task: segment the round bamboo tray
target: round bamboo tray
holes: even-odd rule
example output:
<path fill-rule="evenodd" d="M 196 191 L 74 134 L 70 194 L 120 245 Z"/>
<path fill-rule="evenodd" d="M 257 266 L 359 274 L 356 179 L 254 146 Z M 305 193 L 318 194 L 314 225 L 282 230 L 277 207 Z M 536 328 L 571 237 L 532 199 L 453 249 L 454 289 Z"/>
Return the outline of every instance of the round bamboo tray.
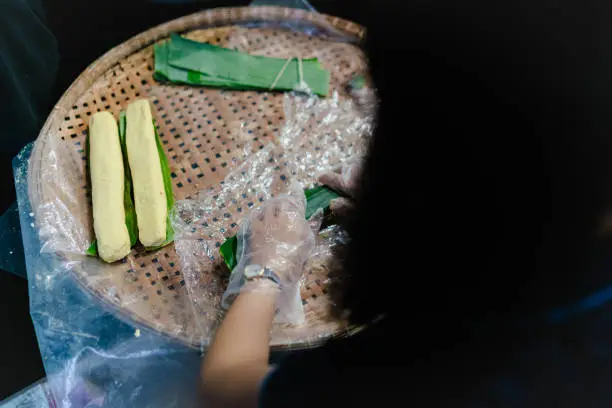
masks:
<path fill-rule="evenodd" d="M 124 261 L 110 265 L 81 254 L 93 238 L 90 196 L 87 186 L 85 142 L 89 117 L 97 111 L 108 110 L 117 117 L 130 101 L 140 98 L 150 98 L 173 178 L 173 192 L 177 200 L 186 199 L 220 182 L 233 167 L 232 157 L 239 148 L 234 134 L 246 131 L 255 146 L 271 142 L 284 123 L 283 93 L 243 92 L 160 84 L 153 79 L 153 44 L 176 32 L 193 39 L 256 54 L 285 58 L 300 55 L 305 58 L 316 56 L 331 73 L 331 89 L 339 91 L 342 99 L 344 87 L 353 75 L 367 70 L 366 58 L 355 44 L 362 39 L 365 29 L 354 23 L 334 17 L 294 9 L 273 7 L 211 9 L 177 19 L 151 29 L 110 50 L 92 64 L 75 80 L 56 105 L 41 131 L 31 157 L 28 178 L 29 192 L 44 251 L 53 253 L 84 288 L 129 320 L 192 346 L 207 346 L 211 333 L 199 330 L 186 286 L 179 258 L 173 245 L 151 253 L 135 250 Z M 332 318 L 328 310 L 326 270 L 309 271 L 301 293 L 307 318 L 307 323 L 299 327 L 275 326 L 272 333 L 272 346 L 276 348 L 302 348 L 311 346 L 331 336 L 345 335 L 353 330 L 346 322 Z M 233 226 L 240 221 L 239 214 L 230 214 Z M 202 274 L 215 273 L 205 269 Z M 296 26 L 306 27 L 302 32 Z"/>

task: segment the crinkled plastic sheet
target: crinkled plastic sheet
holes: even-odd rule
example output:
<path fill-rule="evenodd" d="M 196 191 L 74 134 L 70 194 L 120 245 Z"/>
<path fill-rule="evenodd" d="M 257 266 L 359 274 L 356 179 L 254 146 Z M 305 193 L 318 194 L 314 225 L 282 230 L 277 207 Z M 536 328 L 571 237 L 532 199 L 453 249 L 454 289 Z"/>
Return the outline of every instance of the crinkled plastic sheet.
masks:
<path fill-rule="evenodd" d="M 219 303 L 227 282 L 226 270 L 219 253 L 219 246 L 238 231 L 239 224 L 235 216 L 228 220 L 227 214 L 244 216 L 270 198 L 288 192 L 291 186 L 297 184 L 303 188 L 312 187 L 320 174 L 338 169 L 344 164 L 362 158 L 366 150 L 372 125 L 371 107 L 364 106 L 351 98 L 342 98 L 336 93 L 327 98 L 289 92 L 284 98 L 285 122 L 275 143 L 271 143 L 257 153 L 246 155 L 241 165 L 229 173 L 222 182 L 194 198 L 177 202 L 172 221 L 175 231 L 175 246 L 180 258 L 190 299 L 195 311 L 196 323 L 201 334 L 202 346 L 206 346 L 212 337 L 212 333 L 224 316 Z M 291 330 L 291 325 L 276 325 L 271 333 L 272 344 L 289 345 L 293 342 L 314 342 L 331 334 L 330 330 L 318 330 L 316 326 L 325 323 L 314 321 L 314 316 L 310 321 L 312 328 L 306 328 L 297 334 Z M 319 237 L 316 253 L 330 256 L 329 247 L 337 243 L 336 234 L 329 234 L 336 229 L 328 231 Z M 318 256 L 316 268 L 323 268 L 331 259 Z M 311 275 L 309 269 L 316 266 L 312 264 L 305 268 L 306 276 Z"/>
<path fill-rule="evenodd" d="M 29 284 L 31 314 L 50 387 L 59 406 L 66 407 L 136 406 L 141 407 L 193 407 L 200 362 L 198 352 L 137 323 L 122 313 L 122 307 L 136 300 L 121 291 L 119 279 L 111 269 L 127 265 L 108 265 L 83 255 L 91 241 L 89 200 L 82 199 L 84 186 L 81 152 L 69 148 L 56 137 L 45 135 L 36 142 L 43 151 L 48 165 L 42 173 L 38 160 L 30 160 L 32 145 L 24 149 L 13 162 Z M 226 225 L 224 221 L 227 210 L 246 213 L 271 197 L 284 192 L 294 181 L 305 187 L 312 185 L 320 172 L 331 170 L 351 159 L 363 155 L 371 127 L 371 110 L 363 101 L 372 101 L 371 92 L 368 97 L 351 99 L 334 94 L 325 99 L 303 94 L 285 94 L 284 101 L 286 123 L 277 136 L 278 140 L 253 154 L 254 147 L 246 145 L 240 162 L 221 183 L 191 199 L 178 202 L 173 218 L 176 234 L 176 244 L 188 293 L 185 320 L 180 316 L 173 320 L 175 333 L 181 333 L 189 323 L 197 325 L 200 346 L 207 345 L 214 329 L 222 317 L 219 302 L 225 285 L 223 274 L 216 270 L 219 265 L 218 245 L 237 231 L 237 223 Z M 324 267 L 330 249 L 342 235 L 341 231 L 334 229 L 320 234 L 319 243 L 311 259 L 311 269 Z M 99 301 L 99 294 L 84 288 L 75 277 L 76 270 L 87 274 L 88 280 L 105 289 L 104 297 L 117 299 L 114 305 Z M 285 327 L 275 329 L 273 343 L 286 344 Z M 331 331 L 324 327 L 319 331 L 304 331 L 315 339 L 329 335 Z M 36 186 L 28 185 L 28 174 L 37 173 L 40 179 Z M 56 192 L 52 200 L 40 190 L 51 189 Z M 309 285 L 307 273 L 303 283 Z"/>
<path fill-rule="evenodd" d="M 194 392 L 199 371 L 199 355 L 194 350 L 167 340 L 147 329 L 121 321 L 112 310 L 101 305 L 79 285 L 67 269 L 66 260 L 50 252 L 49 247 L 45 248 L 44 234 L 37 230 L 34 215 L 28 195 L 27 176 L 32 145 L 28 145 L 14 160 L 13 164 L 29 285 L 30 311 L 34 325 L 42 358 L 56 405 L 63 407 L 108 407 L 134 406 L 145 407 L 195 407 Z"/>

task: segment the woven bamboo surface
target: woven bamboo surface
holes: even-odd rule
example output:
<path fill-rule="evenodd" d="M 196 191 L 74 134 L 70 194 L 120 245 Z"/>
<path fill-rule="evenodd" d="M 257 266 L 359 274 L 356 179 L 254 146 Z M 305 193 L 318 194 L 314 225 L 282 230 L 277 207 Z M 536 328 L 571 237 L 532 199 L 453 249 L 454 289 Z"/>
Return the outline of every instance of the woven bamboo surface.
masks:
<path fill-rule="evenodd" d="M 235 156 L 246 140 L 256 148 L 272 141 L 283 123 L 283 94 L 251 91 L 243 92 L 160 84 L 153 80 L 153 61 L 152 44 L 165 38 L 172 32 L 182 33 L 190 38 L 260 55 L 288 58 L 295 55 L 318 58 L 331 73 L 331 88 L 344 97 L 344 86 L 352 76 L 367 69 L 365 57 L 356 45 L 331 40 L 339 35 L 357 42 L 364 36 L 364 28 L 349 21 L 295 9 L 272 7 L 211 9 L 174 20 L 149 30 L 112 49 L 92 64 L 76 79 L 57 104 L 42 129 L 31 157 L 28 178 L 30 196 L 38 227 L 44 229 L 46 208 L 60 202 L 64 213 L 76 222 L 66 223 L 68 231 L 63 231 L 63 240 L 67 236 L 82 246 L 93 239 L 90 198 L 87 186 L 85 142 L 89 117 L 97 111 L 108 110 L 116 116 L 134 99 L 149 98 L 153 104 L 153 112 L 172 172 L 174 196 L 178 200 L 188 198 L 221 181 L 236 164 Z M 75 264 L 70 270 L 81 285 L 126 318 L 190 345 L 207 344 L 208 333 L 199 333 L 191 311 L 180 261 L 172 245 L 150 254 L 135 249 L 123 263 L 108 265 L 94 258 L 85 260 L 74 254 L 62 254 L 62 258 Z M 271 344 L 278 348 L 301 348 L 311 346 L 330 336 L 345 334 L 351 330 L 345 322 L 331 318 L 328 309 L 326 268 L 317 268 L 307 272 L 307 281 L 301 291 L 308 323 L 299 327 L 274 327 Z M 318 29 L 317 33 L 284 28 L 286 23 L 307 25 Z M 231 214 L 228 224 L 239 224 L 238 214 Z"/>

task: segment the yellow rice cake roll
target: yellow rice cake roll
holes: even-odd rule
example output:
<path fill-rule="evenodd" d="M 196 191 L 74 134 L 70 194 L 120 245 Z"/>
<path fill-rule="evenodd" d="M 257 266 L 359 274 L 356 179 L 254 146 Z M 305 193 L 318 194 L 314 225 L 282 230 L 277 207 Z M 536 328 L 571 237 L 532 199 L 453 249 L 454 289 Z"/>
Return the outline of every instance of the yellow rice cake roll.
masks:
<path fill-rule="evenodd" d="M 124 197 L 124 171 L 123 158 L 117 124 L 113 116 L 108 112 L 97 112 L 91 118 L 89 124 L 89 161 L 92 190 L 94 229 L 97 241 L 98 256 L 107 262 L 114 262 L 127 256 L 130 251 L 130 239 L 125 220 Z"/>
<path fill-rule="evenodd" d="M 142 99 L 129 104 L 126 111 L 126 140 L 128 159 L 132 177 L 135 207 L 139 232 L 139 240 L 146 247 L 153 247 L 161 245 L 166 239 L 167 204 L 159 155 L 157 149 L 150 105 L 148 100 Z"/>

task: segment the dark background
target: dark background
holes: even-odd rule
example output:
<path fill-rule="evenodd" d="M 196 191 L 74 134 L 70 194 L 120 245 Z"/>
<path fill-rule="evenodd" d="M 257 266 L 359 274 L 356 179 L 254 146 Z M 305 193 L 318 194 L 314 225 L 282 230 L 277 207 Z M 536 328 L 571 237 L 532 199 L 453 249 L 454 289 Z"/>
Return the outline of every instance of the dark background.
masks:
<path fill-rule="evenodd" d="M 192 0 L 181 3 L 177 0 L 156 1 L 138 0 L 43 0 L 47 24 L 58 43 L 60 63 L 49 110 L 71 83 L 90 63 L 112 47 L 151 27 L 172 19 L 206 8 L 238 6 L 247 6 L 249 1 Z M 0 300 L 0 359 L 2 366 L 0 373 L 0 401 L 45 376 L 43 367 L 29 313 L 27 280 L 0 269 L 0 287 L 4 290 Z M 15 199 L 12 179 L 11 162 L 12 152 L 0 150 L 0 182 L 5 194 L 0 196 L 0 214 L 4 213 Z M 318 11 L 350 19 L 357 11 L 337 0 L 314 0 L 310 2 Z M 4 6 L 0 2 L 0 13 Z M 33 134 L 30 139 L 37 137 Z"/>

